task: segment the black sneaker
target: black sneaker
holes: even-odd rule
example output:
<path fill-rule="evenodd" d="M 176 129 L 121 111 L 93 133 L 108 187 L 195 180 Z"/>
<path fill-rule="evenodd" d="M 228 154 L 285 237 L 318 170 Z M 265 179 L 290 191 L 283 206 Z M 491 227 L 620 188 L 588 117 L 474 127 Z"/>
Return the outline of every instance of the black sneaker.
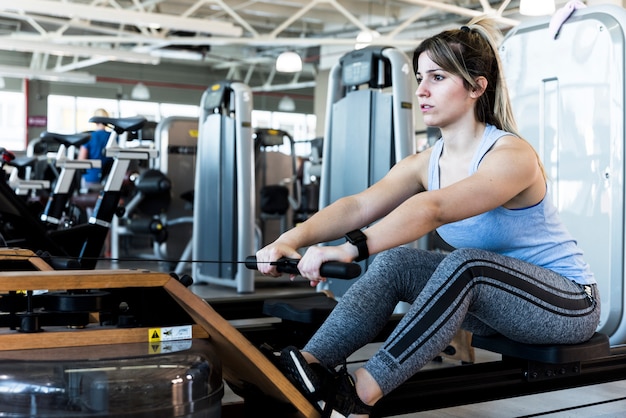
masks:
<path fill-rule="evenodd" d="M 279 368 L 288 378 L 321 413 L 323 418 L 340 416 L 347 417 L 351 414 L 365 414 L 370 415 L 372 407 L 361 401 L 356 392 L 354 379 L 348 372 L 345 364 L 337 371 L 329 369 L 318 363 L 307 363 L 297 348 L 292 346 L 283 349 L 280 354 Z"/>
<path fill-rule="evenodd" d="M 279 368 L 285 375 L 303 394 L 306 398 L 322 412 L 328 390 L 332 388 L 335 379 L 334 372 L 318 363 L 308 364 L 296 347 L 290 346 L 283 349 L 280 354 L 279 364 Z"/>
<path fill-rule="evenodd" d="M 348 372 L 345 363 L 340 370 L 335 373 L 333 385 L 326 398 L 323 417 L 347 417 L 352 414 L 365 414 L 369 416 L 373 407 L 364 403 L 357 395 L 354 378 Z"/>

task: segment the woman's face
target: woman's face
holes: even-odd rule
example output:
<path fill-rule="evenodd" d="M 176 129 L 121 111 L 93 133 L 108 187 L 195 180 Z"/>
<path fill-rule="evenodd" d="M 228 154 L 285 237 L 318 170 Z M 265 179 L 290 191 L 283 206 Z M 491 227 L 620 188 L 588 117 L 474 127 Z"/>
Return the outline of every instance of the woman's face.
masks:
<path fill-rule="evenodd" d="M 445 71 L 429 58 L 427 51 L 418 56 L 418 70 L 416 74 L 418 85 L 416 92 L 425 125 L 443 128 L 468 116 L 474 117 L 474 109 L 475 99 L 465 87 L 462 78 Z"/>

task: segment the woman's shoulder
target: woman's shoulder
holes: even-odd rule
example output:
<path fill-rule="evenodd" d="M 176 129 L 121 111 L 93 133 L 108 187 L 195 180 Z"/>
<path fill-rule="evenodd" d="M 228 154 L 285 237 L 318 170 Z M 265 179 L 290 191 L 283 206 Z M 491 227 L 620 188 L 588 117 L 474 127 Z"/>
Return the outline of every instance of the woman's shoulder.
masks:
<path fill-rule="evenodd" d="M 532 151 L 533 149 L 532 145 L 527 141 L 519 136 L 512 133 L 505 132 L 504 134 L 498 137 L 497 141 L 494 142 L 493 149 L 508 148 L 512 147 L 521 150 Z"/>
<path fill-rule="evenodd" d="M 486 140 L 491 143 L 490 148 L 493 149 L 498 147 L 517 146 L 527 148 L 532 148 L 529 142 L 518 135 L 518 134 L 501 129 L 489 124 L 486 124 L 483 140 Z"/>

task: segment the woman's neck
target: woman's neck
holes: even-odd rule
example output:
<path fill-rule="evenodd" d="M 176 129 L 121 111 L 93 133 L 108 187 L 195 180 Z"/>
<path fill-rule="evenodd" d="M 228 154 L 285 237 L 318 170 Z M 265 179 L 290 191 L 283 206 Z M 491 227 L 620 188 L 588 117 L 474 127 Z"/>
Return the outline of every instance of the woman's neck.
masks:
<path fill-rule="evenodd" d="M 463 154 L 469 151 L 473 151 L 477 145 L 482 139 L 486 124 L 480 122 L 476 122 L 469 126 L 465 124 L 457 126 L 452 126 L 441 129 L 441 134 L 448 152 Z"/>

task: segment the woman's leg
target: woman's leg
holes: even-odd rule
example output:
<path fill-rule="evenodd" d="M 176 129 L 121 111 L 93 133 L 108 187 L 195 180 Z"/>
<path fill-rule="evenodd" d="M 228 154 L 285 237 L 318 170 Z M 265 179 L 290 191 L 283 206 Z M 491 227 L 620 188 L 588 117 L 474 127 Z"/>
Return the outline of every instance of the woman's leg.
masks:
<path fill-rule="evenodd" d="M 447 346 L 462 325 L 481 324 L 481 328 L 474 327 L 468 331 L 479 333 L 490 333 L 494 330 L 516 341 L 531 343 L 575 343 L 587 340 L 597 328 L 600 312 L 600 303 L 595 287 L 591 298 L 583 287 L 551 271 L 511 258 L 480 250 L 463 249 L 453 251 L 440 263 L 407 313 L 382 347 L 364 366 L 385 395 L 413 375 Z M 349 316 L 344 321 L 350 322 Z M 344 335 L 333 338 L 341 339 Z"/>
<path fill-rule="evenodd" d="M 399 247 L 378 254 L 366 273 L 349 288 L 326 320 L 302 350 L 308 361 L 317 360 L 328 367 L 333 367 L 344 361 L 349 355 L 374 339 L 384 328 L 399 301 L 412 303 L 425 285 L 445 255 L 441 253 Z"/>

